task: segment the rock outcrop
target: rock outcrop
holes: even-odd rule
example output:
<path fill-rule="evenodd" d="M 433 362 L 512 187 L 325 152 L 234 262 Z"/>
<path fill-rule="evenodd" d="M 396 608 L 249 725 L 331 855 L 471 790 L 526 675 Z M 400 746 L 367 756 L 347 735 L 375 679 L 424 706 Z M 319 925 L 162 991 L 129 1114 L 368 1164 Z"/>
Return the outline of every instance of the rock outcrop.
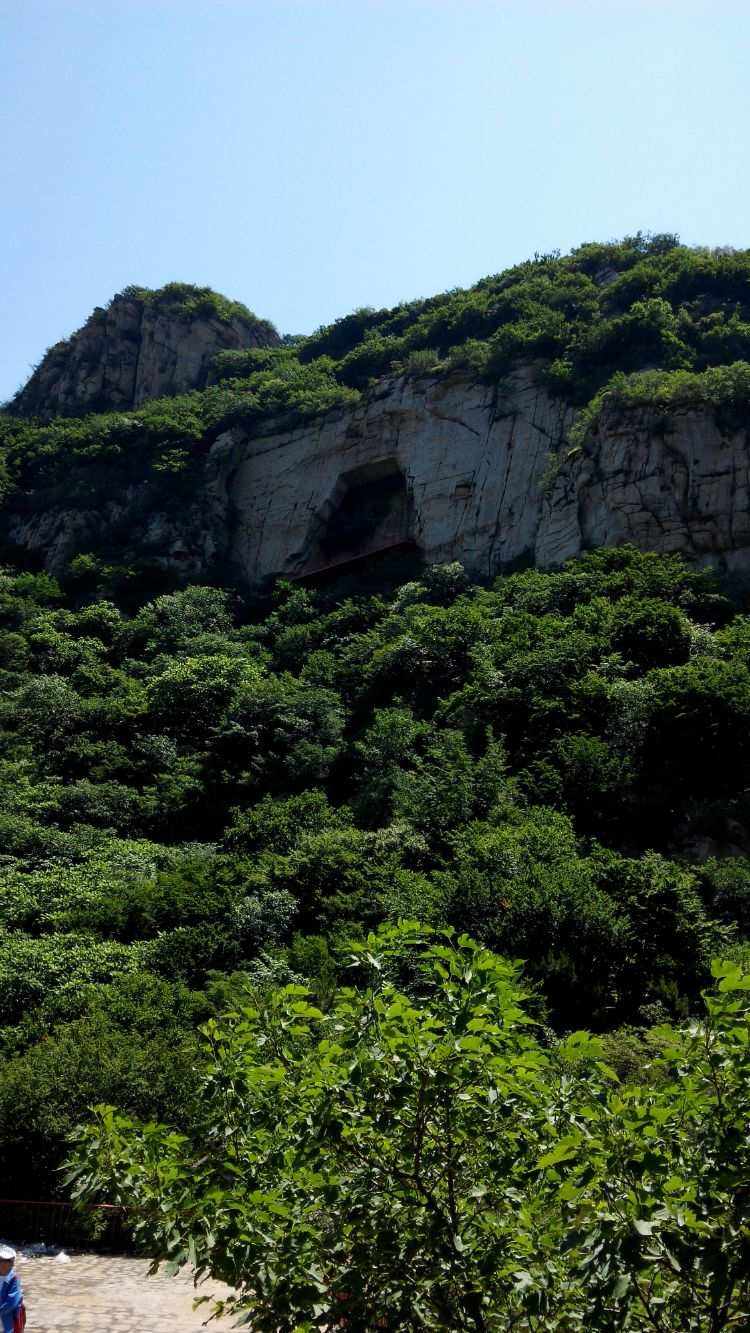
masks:
<path fill-rule="evenodd" d="M 229 558 L 250 584 L 260 584 L 273 575 L 299 577 L 397 542 L 412 543 L 429 563 L 460 560 L 472 574 L 483 578 L 526 557 L 533 561 L 542 513 L 544 476 L 563 444 L 572 417 L 569 408 L 536 386 L 531 371 L 520 371 L 506 394 L 463 379 L 399 379 L 385 382 L 353 412 L 331 415 L 310 427 L 249 440 L 235 433 L 216 444 L 213 461 L 228 498 Z M 365 532 L 364 540 L 335 548 L 342 507 L 353 490 L 361 495 L 363 508 L 382 477 L 401 478 L 403 499 L 396 528 L 392 509 L 385 524 Z"/>
<path fill-rule="evenodd" d="M 631 543 L 644 551 L 679 552 L 700 563 L 716 565 L 725 571 L 746 577 L 750 572 L 750 445 L 747 429 L 726 427 L 708 407 L 675 409 L 668 413 L 644 406 L 626 411 L 605 410 L 593 435 L 582 448 L 564 457 L 543 509 L 534 558 L 543 567 L 585 550 Z"/>
<path fill-rule="evenodd" d="M 112 546 L 112 532 L 126 532 L 129 551 L 190 576 L 209 576 L 219 566 L 248 587 L 261 588 L 276 576 L 303 578 L 397 546 L 411 546 L 428 563 L 460 560 L 473 577 L 483 579 L 525 563 L 548 568 L 593 547 L 631 542 L 644 549 L 680 552 L 739 574 L 750 572 L 750 460 L 746 430 L 722 429 L 708 409 L 680 410 L 666 418 L 644 408 L 603 414 L 596 434 L 576 450 L 568 442 L 573 410 L 537 384 L 532 367 L 520 368 L 501 391 L 463 378 L 399 378 L 382 381 L 355 409 L 334 411 L 291 429 L 270 423 L 255 435 L 237 427 L 220 435 L 207 454 L 202 482 L 188 504 L 166 510 L 147 479 L 96 511 L 75 503 L 11 518 L 9 539 L 44 556 L 48 569 L 59 570 L 75 553 Z"/>
<path fill-rule="evenodd" d="M 605 414 L 595 435 L 580 449 L 570 449 L 567 439 L 574 412 L 535 383 L 532 369 L 518 370 L 504 394 L 460 380 L 397 380 L 384 387 L 353 413 L 325 419 L 314 427 L 250 440 L 235 437 L 215 445 L 213 465 L 227 498 L 228 554 L 247 582 L 258 585 L 273 575 L 301 576 L 334 562 L 320 546 L 334 521 L 348 477 L 366 476 L 367 468 L 392 466 L 403 475 L 408 514 L 401 533 L 431 562 L 459 560 L 474 577 L 485 578 L 523 563 L 550 568 L 588 549 L 632 543 L 645 550 L 678 551 L 737 573 L 750 571 L 750 455 L 746 430 L 723 432 L 710 410 L 680 410 L 666 419 L 647 409 Z M 372 546 L 387 545 L 377 531 Z M 358 551 L 339 553 L 342 562 Z"/>
<path fill-rule="evenodd" d="M 277 345 L 280 340 L 273 326 L 250 315 L 231 310 L 225 314 L 208 300 L 190 304 L 167 288 L 159 292 L 132 290 L 115 297 L 107 308 L 97 308 L 79 331 L 50 349 L 28 381 L 11 402 L 14 415 L 34 417 L 75 416 L 94 411 L 126 410 L 136 408 L 147 399 L 181 393 L 206 386 L 212 359 L 220 350 Z"/>

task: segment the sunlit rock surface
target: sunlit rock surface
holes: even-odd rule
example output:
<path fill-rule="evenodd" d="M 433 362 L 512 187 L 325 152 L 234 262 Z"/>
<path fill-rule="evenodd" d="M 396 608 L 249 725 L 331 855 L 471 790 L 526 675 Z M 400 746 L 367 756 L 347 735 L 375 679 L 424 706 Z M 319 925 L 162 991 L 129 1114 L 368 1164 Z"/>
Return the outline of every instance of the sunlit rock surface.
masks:
<path fill-rule="evenodd" d="M 526 366 L 496 388 L 460 378 L 398 378 L 382 381 L 355 409 L 334 411 L 290 430 L 270 423 L 254 435 L 239 427 L 222 435 L 206 454 L 203 476 L 187 504 L 165 510 L 146 478 L 95 511 L 72 500 L 29 516 L 11 515 L 9 540 L 42 554 L 49 569 L 61 569 L 72 556 L 110 542 L 113 533 L 127 533 L 123 549 L 192 577 L 206 577 L 219 568 L 250 588 L 264 587 L 275 576 L 305 577 L 393 547 L 410 546 L 428 563 L 460 560 L 473 577 L 484 579 L 522 564 L 552 567 L 588 548 L 632 542 L 644 550 L 677 551 L 741 574 L 750 568 L 749 456 L 746 432 L 722 430 L 710 411 L 677 411 L 665 420 L 644 408 L 603 414 L 596 432 L 581 449 L 569 446 L 573 409 L 536 384 L 533 369 Z"/>
<path fill-rule="evenodd" d="M 12 404 L 13 413 L 24 416 L 76 416 L 92 411 L 125 410 L 135 408 L 148 399 L 181 393 L 206 386 L 212 357 L 221 350 L 273 345 L 280 341 L 274 329 L 263 321 L 235 316 L 224 319 L 207 312 L 190 314 L 166 303 L 125 294 L 115 297 L 107 308 L 97 308 L 79 331 L 50 349 Z"/>

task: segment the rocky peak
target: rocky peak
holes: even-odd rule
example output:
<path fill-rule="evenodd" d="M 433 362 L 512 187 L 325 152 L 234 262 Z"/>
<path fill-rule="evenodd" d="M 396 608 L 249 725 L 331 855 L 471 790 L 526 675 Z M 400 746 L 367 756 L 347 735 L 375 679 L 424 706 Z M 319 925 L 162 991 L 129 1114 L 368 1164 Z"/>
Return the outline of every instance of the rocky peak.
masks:
<path fill-rule="evenodd" d="M 219 350 L 274 346 L 281 341 L 273 325 L 256 317 L 246 308 L 208 289 L 173 283 L 157 291 L 132 287 L 115 296 L 106 308 L 97 307 L 81 329 L 48 350 L 39 366 L 9 405 L 13 414 L 30 417 L 77 416 L 88 412 L 135 409 L 147 399 L 186 392 L 206 386 L 213 357 Z"/>

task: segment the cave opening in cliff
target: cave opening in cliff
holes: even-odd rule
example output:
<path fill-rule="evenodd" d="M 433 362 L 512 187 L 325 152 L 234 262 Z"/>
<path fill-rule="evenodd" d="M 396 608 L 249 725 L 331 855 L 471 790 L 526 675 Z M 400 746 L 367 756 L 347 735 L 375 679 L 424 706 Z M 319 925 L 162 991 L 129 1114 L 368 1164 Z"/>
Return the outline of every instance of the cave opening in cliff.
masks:
<path fill-rule="evenodd" d="M 385 459 L 366 464 L 342 474 L 324 510 L 317 517 L 309 559 L 300 577 L 307 578 L 389 552 L 417 550 L 413 532 L 413 510 L 406 476 L 395 459 Z"/>

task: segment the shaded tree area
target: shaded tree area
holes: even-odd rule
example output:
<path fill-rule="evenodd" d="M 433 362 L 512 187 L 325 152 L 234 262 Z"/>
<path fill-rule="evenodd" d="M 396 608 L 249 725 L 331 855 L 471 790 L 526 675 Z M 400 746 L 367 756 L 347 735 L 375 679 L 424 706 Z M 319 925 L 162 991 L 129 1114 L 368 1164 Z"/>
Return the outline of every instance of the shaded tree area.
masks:
<path fill-rule="evenodd" d="M 454 565 L 377 594 L 281 585 L 262 616 L 226 589 L 195 585 L 123 606 L 96 566 L 73 569 L 63 587 L 47 575 L 7 570 L 0 583 L 2 893 L 0 897 L 0 1165 L 8 1191 L 39 1195 L 62 1188 L 54 1173 L 69 1129 L 93 1102 L 110 1100 L 134 1115 L 190 1126 L 197 1111 L 190 1075 L 200 1025 L 230 1004 L 237 985 L 305 984 L 324 1008 L 335 1000 L 341 946 L 386 922 L 408 919 L 465 930 L 498 955 L 523 959 L 537 1015 L 551 1033 L 584 1026 L 617 1036 L 626 1062 L 630 1033 L 694 1013 L 714 955 L 743 956 L 750 912 L 750 832 L 747 807 L 750 668 L 748 619 L 712 582 L 678 558 L 623 550 L 594 552 L 554 573 L 527 571 L 475 588 Z"/>

